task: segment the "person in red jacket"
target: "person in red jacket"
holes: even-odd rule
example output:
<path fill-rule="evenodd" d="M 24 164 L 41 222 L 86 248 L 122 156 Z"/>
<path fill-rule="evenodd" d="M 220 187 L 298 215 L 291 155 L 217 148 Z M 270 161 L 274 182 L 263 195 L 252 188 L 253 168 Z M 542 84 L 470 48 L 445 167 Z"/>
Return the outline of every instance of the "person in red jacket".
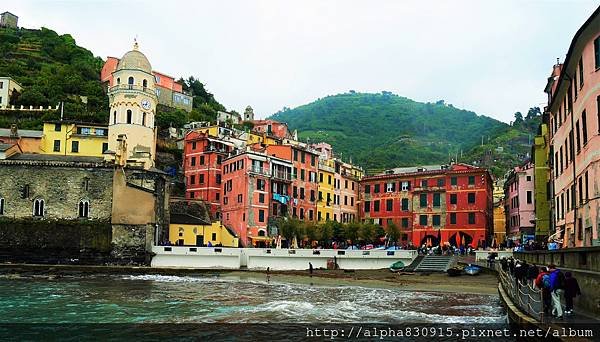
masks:
<path fill-rule="evenodd" d="M 535 286 L 539 288 L 542 292 L 543 304 L 543 310 L 545 314 L 548 314 L 550 310 L 551 304 L 551 293 L 550 289 L 544 286 L 544 282 L 543 281 L 544 275 L 549 275 L 549 273 L 547 267 L 541 267 L 540 272 L 536 278 L 534 282 L 535 282 Z"/>

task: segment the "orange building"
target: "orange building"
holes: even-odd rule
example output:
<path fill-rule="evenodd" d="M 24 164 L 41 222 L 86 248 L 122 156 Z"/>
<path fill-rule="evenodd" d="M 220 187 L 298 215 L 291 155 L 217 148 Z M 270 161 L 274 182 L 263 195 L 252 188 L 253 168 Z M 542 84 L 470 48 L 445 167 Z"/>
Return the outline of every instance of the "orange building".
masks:
<path fill-rule="evenodd" d="M 223 194 L 221 206 L 223 224 L 235 231 L 243 246 L 259 246 L 264 247 L 270 244 L 277 232 L 274 220 L 287 215 L 290 201 L 289 190 L 292 178 L 292 165 L 289 161 L 268 155 L 262 152 L 247 151 L 223 160 Z"/>

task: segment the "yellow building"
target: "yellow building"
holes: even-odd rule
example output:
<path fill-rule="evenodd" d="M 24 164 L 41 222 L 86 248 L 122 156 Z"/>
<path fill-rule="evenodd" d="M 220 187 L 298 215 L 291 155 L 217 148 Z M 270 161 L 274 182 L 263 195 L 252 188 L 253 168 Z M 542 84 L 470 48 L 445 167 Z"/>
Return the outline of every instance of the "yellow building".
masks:
<path fill-rule="evenodd" d="M 335 190 L 334 186 L 335 172 L 335 163 L 333 159 L 319 159 L 319 183 L 318 190 L 317 213 L 317 217 L 318 221 L 333 220 L 334 196 Z"/>
<path fill-rule="evenodd" d="M 493 229 L 494 227 L 493 233 L 494 237 L 498 243 L 503 243 L 506 239 L 506 220 L 504 204 L 503 200 L 498 201 L 494 202 L 493 215 Z"/>
<path fill-rule="evenodd" d="M 75 122 L 71 121 L 55 121 L 53 122 L 45 122 L 43 128 L 42 137 L 40 145 L 40 153 L 45 154 L 96 157 L 102 157 L 104 152 L 108 149 L 108 132 L 107 125 Z"/>
<path fill-rule="evenodd" d="M 210 243 L 211 246 L 235 247 L 239 246 L 238 238 L 228 229 L 218 221 L 212 223 L 206 222 L 196 217 L 184 214 L 171 214 L 171 220 L 169 228 L 169 240 L 171 244 L 185 246 L 206 246 Z"/>

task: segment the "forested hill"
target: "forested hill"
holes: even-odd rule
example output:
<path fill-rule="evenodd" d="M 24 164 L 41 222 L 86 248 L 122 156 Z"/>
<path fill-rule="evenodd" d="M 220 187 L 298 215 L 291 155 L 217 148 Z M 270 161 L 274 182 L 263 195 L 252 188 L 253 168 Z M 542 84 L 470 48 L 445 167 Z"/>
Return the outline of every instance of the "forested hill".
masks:
<path fill-rule="evenodd" d="M 90 51 L 77 45 L 73 37 L 68 34 L 60 35 L 50 29 L 0 28 L 0 76 L 12 77 L 24 87 L 22 93 L 11 101 L 14 105 L 29 107 L 49 106 L 56 107 L 60 102 L 64 102 L 64 118 L 73 120 L 106 123 L 108 119 L 108 100 L 100 81 L 100 71 L 104 63 L 103 59 L 96 56 Z M 175 110 L 160 106 L 157 112 L 157 124 L 162 127 L 174 126 L 179 127 L 189 121 L 215 120 L 217 110 L 225 110 L 224 106 L 217 102 L 212 94 L 208 92 L 197 78 L 191 76 L 178 81 L 194 96 L 192 113 L 187 113 L 181 110 Z M 60 114 L 56 111 L 34 112 L 1 112 L 0 119 L 0 127 L 9 127 L 13 123 L 17 123 L 20 128 L 40 129 L 44 120 L 58 119 Z M 114 55 L 122 55 L 127 51 L 115 51 Z M 151 62 L 153 56 L 148 56 Z"/>
<path fill-rule="evenodd" d="M 351 158 L 371 173 L 394 167 L 405 166 L 448 163 L 463 151 L 463 155 L 482 143 L 482 136 L 485 141 L 503 134 L 510 126 L 497 120 L 468 111 L 456 108 L 441 101 L 434 103 L 422 103 L 387 92 L 377 93 L 358 93 L 352 92 L 330 96 L 293 109 L 285 108 L 271 116 L 272 119 L 288 123 L 290 129 L 298 129 L 300 139 L 314 142 L 323 141 L 330 143 L 345 161 Z"/>

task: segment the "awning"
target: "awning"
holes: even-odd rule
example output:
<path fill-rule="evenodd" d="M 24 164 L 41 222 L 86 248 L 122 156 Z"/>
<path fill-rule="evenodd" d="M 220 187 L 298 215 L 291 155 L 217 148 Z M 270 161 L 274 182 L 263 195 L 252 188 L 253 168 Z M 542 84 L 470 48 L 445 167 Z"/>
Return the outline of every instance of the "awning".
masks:
<path fill-rule="evenodd" d="M 270 241 L 274 239 L 274 238 L 266 236 L 249 236 L 250 239 L 254 241 Z"/>

